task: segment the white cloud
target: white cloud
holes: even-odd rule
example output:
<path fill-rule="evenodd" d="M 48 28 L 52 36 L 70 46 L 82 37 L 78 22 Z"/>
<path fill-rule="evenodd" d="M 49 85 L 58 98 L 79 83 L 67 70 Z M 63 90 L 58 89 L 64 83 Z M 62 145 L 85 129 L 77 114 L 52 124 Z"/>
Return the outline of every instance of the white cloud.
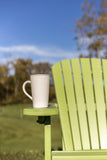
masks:
<path fill-rule="evenodd" d="M 93 38 L 83 37 L 85 36 L 82 37 L 81 35 L 78 39 L 78 44 L 81 45 L 89 45 L 95 41 L 95 39 Z"/>
<path fill-rule="evenodd" d="M 64 58 L 68 57 L 75 56 L 74 54 L 77 54 L 71 51 L 66 51 L 62 49 L 53 47 L 54 48 L 46 47 L 41 47 L 26 45 L 21 45 L 19 46 L 14 46 L 4 47 L 0 47 L 0 52 L 5 53 L 16 53 L 29 54 L 29 53 L 40 56 L 47 57 L 64 57 Z"/>
<path fill-rule="evenodd" d="M 10 60 L 21 57 L 23 58 L 27 57 L 25 58 L 37 59 L 37 61 L 49 61 L 51 63 L 56 63 L 54 62 L 62 59 L 73 58 L 78 57 L 79 53 L 80 52 L 73 51 L 69 51 L 65 50 L 55 47 L 44 47 L 29 45 L 20 45 L 18 46 L 10 46 L 6 47 L 0 46 L 0 62 L 4 63 L 8 60 Z M 37 56 L 38 58 L 38 59 L 36 58 Z"/>

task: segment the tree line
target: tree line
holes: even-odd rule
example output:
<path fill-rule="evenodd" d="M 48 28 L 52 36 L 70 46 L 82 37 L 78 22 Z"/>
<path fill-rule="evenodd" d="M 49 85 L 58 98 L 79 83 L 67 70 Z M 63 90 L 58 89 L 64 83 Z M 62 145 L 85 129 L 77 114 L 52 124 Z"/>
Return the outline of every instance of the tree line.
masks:
<path fill-rule="evenodd" d="M 30 79 L 30 74 L 50 74 L 51 76 L 51 64 L 47 62 L 41 63 L 35 63 L 30 59 L 24 59 L 18 58 L 20 59 L 15 59 L 17 60 L 6 62 L 8 63 L 4 65 L 0 65 L 0 104 L 4 104 L 21 103 L 27 103 L 31 102 L 25 95 L 22 90 L 22 86 L 24 82 L 25 81 Z M 51 102 L 54 98 L 55 100 L 55 94 L 53 86 L 51 80 L 50 93 L 50 100 Z M 26 87 L 27 92 L 30 94 L 31 94 L 31 88 L 29 84 Z"/>
<path fill-rule="evenodd" d="M 82 51 L 88 50 L 88 56 L 83 53 L 80 54 L 79 57 L 94 57 L 107 58 L 107 0 L 100 0 L 100 4 L 98 8 L 95 7 L 95 1 L 91 2 L 85 1 L 82 6 L 82 17 L 76 21 L 75 26 L 75 32 L 76 34 L 75 39 L 77 40 L 77 44 L 78 48 L 83 50 Z M 51 64 L 49 63 L 35 63 L 30 59 L 24 60 L 26 59 L 17 59 L 9 63 L 8 61 L 6 65 L 0 65 L 0 104 L 15 103 L 25 103 L 29 102 L 29 99 L 23 94 L 22 89 L 22 85 L 24 81 L 29 79 L 31 77 L 28 75 L 32 74 L 43 73 L 47 73 L 51 75 Z M 53 86 L 51 86 L 50 89 L 50 101 L 55 99 L 55 92 Z M 27 90 L 30 94 L 31 90 L 29 85 L 27 85 Z"/>

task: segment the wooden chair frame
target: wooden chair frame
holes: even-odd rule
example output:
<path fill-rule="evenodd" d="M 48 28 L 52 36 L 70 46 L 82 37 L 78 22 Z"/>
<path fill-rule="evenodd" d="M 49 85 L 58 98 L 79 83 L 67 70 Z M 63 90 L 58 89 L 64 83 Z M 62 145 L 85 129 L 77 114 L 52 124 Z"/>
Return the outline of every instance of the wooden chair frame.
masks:
<path fill-rule="evenodd" d="M 64 60 L 55 64 L 52 68 L 54 82 L 57 100 L 57 104 L 50 104 L 49 108 L 43 109 L 25 109 L 24 112 L 25 115 L 32 115 L 39 116 L 39 123 L 44 123 L 45 133 L 45 160 L 68 160 L 66 159 L 73 160 L 107 160 L 107 116 L 106 118 L 107 112 L 107 61 L 106 59 L 100 60 L 102 59 L 97 59 L 81 58 L 83 59 L 78 59 Z M 60 119 L 64 146 L 62 151 L 55 151 L 51 152 L 51 128 L 50 117 L 53 115 L 59 115 Z M 40 118 L 45 116 L 44 120 Z"/>

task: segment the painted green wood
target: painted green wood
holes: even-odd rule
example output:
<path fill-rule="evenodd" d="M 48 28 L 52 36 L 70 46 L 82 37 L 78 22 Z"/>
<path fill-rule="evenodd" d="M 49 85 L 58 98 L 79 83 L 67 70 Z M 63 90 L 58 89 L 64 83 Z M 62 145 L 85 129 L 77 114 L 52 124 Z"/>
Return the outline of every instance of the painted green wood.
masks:
<path fill-rule="evenodd" d="M 49 107 L 44 109 L 43 108 L 39 109 L 24 109 L 24 114 L 27 115 L 41 116 L 45 116 L 44 132 L 45 146 L 45 160 L 84 160 L 107 160 L 107 124 L 106 120 L 107 100 L 107 60 L 102 60 L 103 72 L 102 71 L 101 63 L 100 59 L 92 59 L 91 62 L 92 68 L 91 72 L 90 66 L 89 59 L 81 59 L 79 63 L 79 59 L 73 59 L 70 66 L 69 60 L 62 61 L 60 65 L 60 63 L 55 64 L 52 68 L 53 75 L 58 105 L 49 105 Z M 51 131 L 50 116 L 59 114 L 61 123 L 63 142 L 64 140 L 63 147 L 64 151 L 55 151 L 51 152 Z M 82 139 L 77 142 L 76 139 L 76 135 Z M 95 113 L 97 113 L 98 121 L 98 127 L 96 121 L 96 117 Z M 88 113 L 88 117 L 89 129 L 87 123 L 87 118 L 86 113 Z M 93 92 L 93 84 L 94 86 L 95 98 Z M 104 86 L 105 88 L 105 100 L 104 97 Z M 104 75 L 104 80 L 103 82 L 102 72 Z M 73 131 L 77 132 L 75 136 Z M 98 140 L 98 136 L 100 141 L 100 146 Z M 77 117 L 76 111 L 79 115 Z M 84 97 L 84 91 L 85 93 L 85 100 Z M 79 66 L 81 61 L 81 67 Z M 71 139 L 73 134 L 73 140 Z M 77 124 L 79 120 L 79 125 Z M 80 146 L 82 142 L 82 147 Z M 77 147 L 78 149 L 80 151 L 77 151 Z M 79 134 L 81 130 L 80 135 Z M 61 67 L 62 64 L 62 69 Z M 90 144 L 91 141 L 91 146 Z"/>
<path fill-rule="evenodd" d="M 52 157 L 52 160 L 107 160 L 107 156 L 103 155 L 105 156 L 78 156 L 80 157 L 76 156 L 64 156 L 56 157 Z"/>
<path fill-rule="evenodd" d="M 64 89 L 64 86 L 62 76 L 61 68 L 60 63 L 55 64 L 52 68 L 52 70 L 53 76 L 55 88 L 57 100 L 59 108 L 59 112 L 61 124 L 62 132 L 65 146 L 66 150 L 73 150 L 73 146 L 71 134 L 69 119 L 68 114 L 68 110 L 66 100 Z"/>
<path fill-rule="evenodd" d="M 28 108 L 24 109 L 24 114 L 23 112 L 24 115 L 35 116 L 49 116 L 58 115 L 58 109 L 57 104 L 49 104 L 49 107 L 45 108 L 35 108 L 37 109 L 32 108 Z"/>
<path fill-rule="evenodd" d="M 88 117 L 89 126 L 90 134 L 91 148 L 94 149 L 99 149 L 98 133 L 97 123 L 96 119 L 95 106 L 94 96 L 93 92 L 92 77 L 90 65 L 90 60 L 86 58 L 82 58 L 84 59 L 81 59 L 81 63 L 82 71 L 84 86 L 86 101 L 86 102 Z"/>
<path fill-rule="evenodd" d="M 75 98 L 73 84 L 71 70 L 70 62 L 69 60 L 65 60 L 63 61 L 62 62 L 62 67 L 64 79 L 65 88 L 67 100 L 69 113 L 71 126 L 72 132 L 73 142 L 74 150 L 80 150 L 82 149 L 81 145 L 80 134 L 78 120 L 77 116 L 77 112 Z"/>
<path fill-rule="evenodd" d="M 107 150 L 102 151 L 104 150 L 94 151 L 90 150 L 92 151 L 70 151 L 72 152 L 68 151 L 53 151 L 52 154 L 52 160 L 68 160 L 66 159 L 71 160 L 107 160 Z"/>
<path fill-rule="evenodd" d="M 81 75 L 80 66 L 79 59 L 73 59 L 71 60 L 72 66 L 73 76 L 75 89 L 76 97 L 77 104 L 78 110 L 79 119 L 80 125 L 81 134 L 82 144 L 83 149 L 90 149 L 89 134 L 87 123 L 86 113 L 85 108 L 85 103 L 84 99 L 83 88 L 82 84 Z"/>
<path fill-rule="evenodd" d="M 62 156 L 52 157 L 52 160 L 107 160 L 107 155 L 93 156 L 95 155 L 91 156 Z"/>
<path fill-rule="evenodd" d="M 91 59 L 93 74 L 94 85 L 95 95 L 96 102 L 97 108 L 98 121 L 99 129 L 100 142 L 102 150 L 103 149 L 107 149 L 107 127 L 106 120 L 105 107 L 104 96 L 103 83 L 102 76 L 101 63 L 100 59 Z"/>
<path fill-rule="evenodd" d="M 105 102 L 107 105 L 107 60 L 105 59 L 103 59 L 102 62 L 103 67 L 104 81 L 104 86 L 105 88 L 104 87 L 105 91 Z"/>
<path fill-rule="evenodd" d="M 62 150 L 65 151 L 66 150 L 63 137 L 62 135 Z"/>
<path fill-rule="evenodd" d="M 45 147 L 45 160 L 51 160 L 51 130 L 50 117 L 47 117 L 46 122 L 45 120 L 44 131 L 44 136 L 45 142 L 44 145 L 45 143 L 44 149 Z"/>
<path fill-rule="evenodd" d="M 84 150 L 80 151 L 52 151 L 52 156 L 64 156 L 62 155 L 68 156 L 66 155 L 71 156 L 71 155 L 74 156 L 80 156 L 85 155 L 83 156 L 91 155 L 89 156 L 94 155 L 107 155 L 107 149 L 100 150 L 99 148 L 98 150 L 96 149 L 94 150 L 86 150 L 82 151 Z"/>

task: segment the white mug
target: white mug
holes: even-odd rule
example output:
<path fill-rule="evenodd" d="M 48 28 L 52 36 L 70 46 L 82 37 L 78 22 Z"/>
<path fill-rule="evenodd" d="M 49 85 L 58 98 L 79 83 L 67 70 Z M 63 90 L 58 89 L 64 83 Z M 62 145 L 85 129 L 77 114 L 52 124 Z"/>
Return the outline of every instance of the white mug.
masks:
<path fill-rule="evenodd" d="M 30 80 L 25 81 L 23 84 L 22 89 L 23 87 L 23 91 L 33 102 L 33 108 L 44 108 L 48 107 L 49 91 L 49 82 L 50 76 L 47 74 L 35 74 L 30 76 Z M 31 84 L 31 88 L 32 96 L 31 96 L 26 92 L 25 88 L 27 83 L 30 83 Z"/>

